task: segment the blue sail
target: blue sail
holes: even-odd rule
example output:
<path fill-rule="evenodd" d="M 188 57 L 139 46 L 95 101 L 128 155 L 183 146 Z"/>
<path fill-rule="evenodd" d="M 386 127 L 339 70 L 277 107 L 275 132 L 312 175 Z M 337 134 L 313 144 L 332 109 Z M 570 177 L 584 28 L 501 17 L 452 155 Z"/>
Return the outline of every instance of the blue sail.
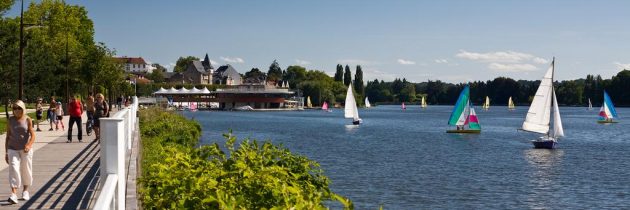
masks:
<path fill-rule="evenodd" d="M 456 125 L 462 113 L 464 112 L 466 107 L 469 100 L 469 87 L 467 84 L 460 94 L 458 99 L 454 107 L 448 122 L 449 125 Z"/>
<path fill-rule="evenodd" d="M 604 91 L 604 103 L 606 103 L 607 107 L 608 107 L 611 114 L 614 118 L 618 118 L 618 116 L 616 110 L 610 97 L 606 91 Z"/>

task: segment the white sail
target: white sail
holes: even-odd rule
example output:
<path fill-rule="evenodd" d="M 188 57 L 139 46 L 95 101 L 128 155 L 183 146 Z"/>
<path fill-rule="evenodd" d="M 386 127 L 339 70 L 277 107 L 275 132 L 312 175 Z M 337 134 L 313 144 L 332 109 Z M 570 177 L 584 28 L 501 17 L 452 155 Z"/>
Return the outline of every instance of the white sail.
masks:
<path fill-rule="evenodd" d="M 356 120 L 358 120 L 358 112 L 355 99 L 354 97 L 352 88 L 351 83 L 348 87 L 348 89 L 345 102 L 344 113 L 344 117 L 347 118 L 352 118 Z"/>
<path fill-rule="evenodd" d="M 485 109 L 489 109 L 490 105 L 490 101 L 488 96 L 486 96 L 485 102 L 483 108 Z"/>
<path fill-rule="evenodd" d="M 514 103 L 513 102 L 512 97 L 509 97 L 508 105 L 508 109 L 514 109 L 515 107 Z"/>
<path fill-rule="evenodd" d="M 554 125 L 553 130 L 552 137 L 556 138 L 565 136 L 564 135 L 564 133 L 561 119 L 559 109 L 557 103 L 556 95 L 552 88 L 553 95 L 554 115 Z"/>
<path fill-rule="evenodd" d="M 426 100 L 425 96 L 422 97 L 421 106 L 422 108 L 426 108 L 427 106 Z"/>
<path fill-rule="evenodd" d="M 553 61 L 552 64 L 544 76 L 538 88 L 528 111 L 524 122 L 522 128 L 523 130 L 545 134 L 549 132 L 550 116 L 552 100 L 553 87 Z"/>
<path fill-rule="evenodd" d="M 470 111 L 470 101 L 468 101 L 467 103 L 466 101 L 466 105 L 464 109 L 464 110 L 459 117 L 458 122 L 457 120 L 456 125 L 461 126 L 461 125 L 465 125 L 467 119 Z"/>
<path fill-rule="evenodd" d="M 367 96 L 365 99 L 365 104 L 366 108 L 370 108 L 371 106 L 370 102 L 369 101 Z"/>
<path fill-rule="evenodd" d="M 591 110 L 593 108 L 592 105 L 590 98 L 588 100 L 588 109 Z"/>

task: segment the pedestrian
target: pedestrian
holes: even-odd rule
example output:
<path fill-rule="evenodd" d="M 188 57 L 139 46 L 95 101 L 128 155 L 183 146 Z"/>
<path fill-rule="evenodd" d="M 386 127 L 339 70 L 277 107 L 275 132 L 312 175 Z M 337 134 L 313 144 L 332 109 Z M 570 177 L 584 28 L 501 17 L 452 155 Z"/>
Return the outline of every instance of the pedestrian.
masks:
<path fill-rule="evenodd" d="M 94 128 L 95 134 L 96 136 L 95 141 L 99 141 L 100 139 L 100 118 L 103 117 L 107 117 L 109 113 L 109 108 L 107 103 L 104 99 L 104 96 L 100 93 L 96 95 L 96 100 L 94 104 L 95 111 L 94 116 Z"/>
<path fill-rule="evenodd" d="M 49 131 L 53 131 L 53 124 L 57 125 L 56 118 L 56 108 L 57 104 L 56 100 L 54 96 L 52 96 L 51 99 L 47 115 L 50 124 L 50 128 Z"/>
<path fill-rule="evenodd" d="M 117 100 L 117 109 L 120 110 L 122 106 L 123 101 L 123 97 L 122 95 L 118 97 Z"/>
<path fill-rule="evenodd" d="M 91 95 L 89 95 L 87 100 L 86 103 L 86 115 L 87 115 L 86 130 L 87 134 L 90 135 L 90 131 L 93 127 L 94 119 L 94 110 L 95 112 L 94 106 L 95 100 L 93 96 Z"/>
<path fill-rule="evenodd" d="M 59 126 L 60 123 L 63 131 L 64 129 L 65 131 L 65 127 L 63 123 L 63 119 L 64 113 L 63 108 L 61 102 L 57 102 L 56 107 L 56 114 L 55 114 L 57 118 L 56 123 L 56 130 L 58 130 Z"/>
<path fill-rule="evenodd" d="M 27 188 L 32 185 L 32 159 L 33 155 L 32 146 L 35 140 L 35 134 L 33 130 L 33 126 L 32 119 L 25 114 L 26 109 L 24 104 L 21 100 L 17 100 L 12 104 L 13 116 L 10 117 L 6 128 L 7 133 L 6 135 L 5 152 L 6 150 L 5 160 L 9 166 L 9 179 L 11 190 L 11 194 L 7 201 L 13 204 L 18 204 L 17 192 L 19 187 L 23 185 L 22 198 L 24 200 L 30 200 L 30 195 Z"/>
<path fill-rule="evenodd" d="M 68 122 L 69 127 L 68 134 L 67 143 L 71 143 L 72 141 L 72 128 L 74 123 L 78 124 L 77 125 L 78 131 L 78 141 L 82 143 L 82 121 L 81 117 L 83 112 L 83 107 L 80 100 L 77 95 L 75 97 L 71 99 L 71 101 L 68 106 L 69 115 L 69 124 Z"/>
<path fill-rule="evenodd" d="M 42 98 L 38 98 L 37 100 L 36 109 L 36 123 L 37 127 L 36 131 L 41 131 L 40 126 L 39 128 L 39 123 L 43 118 L 43 113 Z"/>

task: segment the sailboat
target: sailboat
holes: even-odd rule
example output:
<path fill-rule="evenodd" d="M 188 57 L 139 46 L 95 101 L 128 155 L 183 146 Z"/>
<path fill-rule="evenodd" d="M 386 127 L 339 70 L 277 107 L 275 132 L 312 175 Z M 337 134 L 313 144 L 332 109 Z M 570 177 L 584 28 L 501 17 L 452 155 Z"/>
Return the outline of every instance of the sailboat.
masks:
<path fill-rule="evenodd" d="M 371 106 L 370 102 L 369 101 L 367 96 L 365 99 L 365 106 L 366 108 L 370 108 Z"/>
<path fill-rule="evenodd" d="M 327 112 L 332 112 L 331 108 L 330 110 L 329 107 L 329 106 L 327 102 L 324 102 L 322 105 L 322 110 L 326 111 Z"/>
<path fill-rule="evenodd" d="M 486 96 L 485 101 L 482 107 L 484 111 L 485 110 L 489 110 L 490 106 L 490 100 L 488 96 Z"/>
<path fill-rule="evenodd" d="M 353 119 L 352 123 L 355 125 L 359 125 L 362 121 L 359 117 L 358 111 L 352 88 L 352 84 L 348 85 L 348 89 L 345 102 L 344 113 L 344 117 L 347 118 L 351 118 Z"/>
<path fill-rule="evenodd" d="M 592 110 L 593 109 L 592 104 L 590 98 L 588 98 L 588 110 Z"/>
<path fill-rule="evenodd" d="M 618 117 L 616 110 L 610 97 L 607 93 L 608 92 L 604 91 L 604 101 L 600 110 L 598 123 L 603 123 L 601 124 L 610 123 L 618 123 L 617 121 L 613 121 L 613 119 L 619 118 Z"/>
<path fill-rule="evenodd" d="M 510 95 L 508 102 L 508 110 L 514 110 L 515 108 L 515 106 L 511 96 Z"/>
<path fill-rule="evenodd" d="M 406 110 L 406 107 L 404 102 L 403 101 L 401 106 L 402 110 Z"/>
<path fill-rule="evenodd" d="M 470 101 L 470 92 L 469 87 L 467 84 L 460 94 L 458 99 L 452 112 L 448 124 L 450 125 L 454 125 L 458 128 L 455 130 L 447 130 L 446 133 L 480 133 L 481 130 L 479 122 L 471 102 Z M 468 129 L 465 128 L 468 127 Z"/>
<path fill-rule="evenodd" d="M 307 99 L 307 108 L 312 108 L 312 105 L 310 96 L 308 96 Z"/>
<path fill-rule="evenodd" d="M 561 118 L 553 85 L 554 67 L 555 57 L 549 69 L 544 76 L 539 86 L 528 111 L 524 122 L 522 126 L 522 130 L 543 134 L 545 135 L 536 140 L 531 140 L 535 148 L 540 148 L 553 149 L 555 146 L 559 138 L 564 136 Z M 553 128 L 550 128 L 551 116 L 552 111 L 553 113 Z"/>
<path fill-rule="evenodd" d="M 422 96 L 421 103 L 421 108 L 427 108 L 426 97 L 424 96 Z"/>

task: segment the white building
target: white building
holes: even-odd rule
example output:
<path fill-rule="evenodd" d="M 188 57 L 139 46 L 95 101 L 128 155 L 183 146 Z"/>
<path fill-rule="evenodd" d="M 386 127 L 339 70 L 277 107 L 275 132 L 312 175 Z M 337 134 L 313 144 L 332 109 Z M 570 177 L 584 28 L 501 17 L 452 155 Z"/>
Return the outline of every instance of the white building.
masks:
<path fill-rule="evenodd" d="M 141 57 L 128 57 L 124 56 L 122 57 L 118 57 L 114 58 L 117 59 L 123 66 L 126 72 L 133 73 L 152 73 L 153 69 L 156 69 L 151 64 L 147 64 L 143 58 Z"/>

